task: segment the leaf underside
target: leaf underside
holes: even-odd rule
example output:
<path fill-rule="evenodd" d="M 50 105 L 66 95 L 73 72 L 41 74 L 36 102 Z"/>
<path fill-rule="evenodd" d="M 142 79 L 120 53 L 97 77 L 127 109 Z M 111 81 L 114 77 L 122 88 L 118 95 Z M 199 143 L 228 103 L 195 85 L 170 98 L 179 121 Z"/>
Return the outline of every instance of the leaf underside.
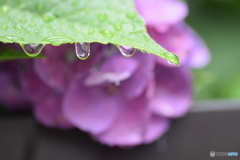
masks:
<path fill-rule="evenodd" d="M 45 56 L 44 56 L 41 54 L 40 54 L 35 57 L 31 57 L 27 55 L 20 52 L 17 52 L 17 51 L 10 48 L 8 48 L 4 49 L 4 50 L 0 52 L 0 62 L 5 61 L 16 59 L 24 59 L 39 58 L 45 58 Z"/>
<path fill-rule="evenodd" d="M 98 42 L 104 44 L 110 43 L 119 46 L 129 46 L 157 55 L 170 61 L 176 64 L 179 64 L 178 57 L 172 53 L 168 52 L 154 41 L 150 37 L 147 33 L 144 22 L 135 9 L 134 4 L 132 0 L 0 0 L 0 41 L 7 43 L 15 43 L 26 44 L 30 43 L 39 44 L 46 44 L 59 45 L 67 43 L 86 42 Z"/>

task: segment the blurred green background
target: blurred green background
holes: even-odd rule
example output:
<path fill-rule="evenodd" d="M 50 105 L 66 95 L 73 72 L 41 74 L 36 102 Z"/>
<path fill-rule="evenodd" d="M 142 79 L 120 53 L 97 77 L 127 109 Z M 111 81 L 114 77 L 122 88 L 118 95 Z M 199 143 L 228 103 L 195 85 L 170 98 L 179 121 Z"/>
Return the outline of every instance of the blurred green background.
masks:
<path fill-rule="evenodd" d="M 212 59 L 209 65 L 203 69 L 199 70 L 193 70 L 194 76 L 195 94 L 196 100 L 213 99 L 222 99 L 231 98 L 235 99 L 240 97 L 240 53 L 240 0 L 189 0 L 188 3 L 189 3 L 190 13 L 186 20 L 189 25 L 197 31 L 207 44 L 210 50 L 212 55 Z"/>

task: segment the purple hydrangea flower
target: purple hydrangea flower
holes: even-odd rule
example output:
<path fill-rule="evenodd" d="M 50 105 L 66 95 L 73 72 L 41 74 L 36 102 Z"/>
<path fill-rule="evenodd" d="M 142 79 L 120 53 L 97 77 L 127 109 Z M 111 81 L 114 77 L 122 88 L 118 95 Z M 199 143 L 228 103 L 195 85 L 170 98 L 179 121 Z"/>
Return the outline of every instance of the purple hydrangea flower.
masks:
<path fill-rule="evenodd" d="M 56 47 L 48 45 L 44 48 L 43 53 L 47 59 L 37 59 L 24 61 L 10 62 L 5 64 L 14 64 L 13 71 L 4 72 L 0 71 L 0 85 L 6 87 L 0 93 L 0 100 L 6 104 L 17 106 L 19 100 L 32 103 L 34 113 L 38 121 L 47 126 L 68 129 L 75 127 L 87 132 L 95 139 L 104 144 L 111 146 L 132 146 L 150 143 L 157 139 L 167 131 L 169 127 L 171 119 L 180 117 L 186 114 L 192 103 L 193 96 L 191 75 L 189 71 L 190 67 L 200 68 L 207 64 L 210 58 L 209 53 L 206 46 L 199 36 L 189 27 L 182 22 L 188 12 L 187 6 L 185 2 L 174 0 L 135 0 L 138 11 L 146 21 L 148 32 L 154 40 L 168 50 L 177 54 L 181 61 L 181 66 L 175 66 L 168 64 L 165 60 L 153 55 L 142 53 L 138 51 L 130 58 L 122 57 L 116 46 L 110 45 L 104 45 L 95 43 L 91 44 L 91 56 L 86 60 L 82 61 L 77 58 L 74 52 L 74 46 L 69 44 Z M 6 86 L 16 86 L 14 92 L 10 92 Z M 26 66 L 19 70 L 20 64 Z"/>

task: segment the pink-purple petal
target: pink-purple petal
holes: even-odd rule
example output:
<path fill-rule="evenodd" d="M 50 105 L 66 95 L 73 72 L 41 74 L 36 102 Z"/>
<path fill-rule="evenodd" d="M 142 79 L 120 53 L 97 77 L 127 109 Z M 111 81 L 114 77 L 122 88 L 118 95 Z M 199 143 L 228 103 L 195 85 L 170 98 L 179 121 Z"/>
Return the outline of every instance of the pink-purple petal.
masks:
<path fill-rule="evenodd" d="M 152 73 L 154 66 L 154 58 L 156 58 L 155 56 L 144 53 L 137 51 L 133 57 L 130 58 L 134 58 L 138 61 L 139 65 L 135 72 L 134 72 L 130 78 L 126 80 L 121 82 L 120 88 L 119 88 L 121 93 L 124 98 L 129 99 L 133 99 L 141 95 L 145 89 L 148 84 L 148 82 L 152 75 Z"/>
<path fill-rule="evenodd" d="M 188 8 L 186 3 L 181 1 L 175 0 L 135 0 L 136 5 L 137 9 L 140 14 L 144 19 L 148 27 L 153 27 L 157 30 L 162 33 L 166 32 L 171 26 L 181 21 L 187 16 L 188 12 Z"/>
<path fill-rule="evenodd" d="M 144 143 L 148 144 L 156 140 L 161 137 L 164 133 L 168 131 L 170 125 L 170 121 L 169 118 L 164 117 L 153 114 L 151 114 L 148 121 L 147 121 L 145 130 L 144 139 Z"/>
<path fill-rule="evenodd" d="M 201 38 L 196 32 L 187 25 L 184 23 L 178 23 L 170 28 L 167 33 L 161 33 L 156 30 L 156 29 L 152 28 L 148 28 L 148 31 L 151 37 L 159 44 L 169 51 L 174 53 L 179 57 L 181 66 L 187 66 L 195 68 L 199 68 L 203 67 L 210 62 L 210 54 L 206 45 Z M 159 57 L 155 59 L 159 64 L 163 64 L 164 65 L 173 67 L 174 66 L 170 64 L 164 59 Z"/>
<path fill-rule="evenodd" d="M 43 82 L 36 74 L 34 71 L 32 63 L 31 63 L 27 65 L 27 69 L 21 72 L 20 77 L 21 89 L 23 90 L 24 96 L 28 99 L 33 102 L 35 102 L 39 101 L 44 100 L 45 96 L 51 89 L 49 86 L 44 83 Z"/>
<path fill-rule="evenodd" d="M 181 116 L 185 115 L 191 106 L 193 96 L 191 82 L 191 77 L 189 72 L 188 69 L 179 67 L 173 68 L 166 67 L 162 66 L 160 66 L 156 68 L 156 79 L 157 85 L 156 92 L 152 99 L 151 99 L 149 107 L 155 113 L 162 116 L 173 118 L 181 117 Z"/>
<path fill-rule="evenodd" d="M 106 144 L 110 146 L 131 146 L 138 145 L 142 143 L 143 143 L 144 138 L 145 120 L 146 120 L 148 116 L 147 105 L 147 98 L 143 95 L 131 101 L 121 101 L 121 106 L 120 106 L 117 118 L 111 126 L 107 131 L 101 134 L 97 135 L 95 135 L 95 138 L 99 140 L 102 143 Z"/>
<path fill-rule="evenodd" d="M 90 74 L 87 78 L 85 82 L 85 84 L 89 86 L 94 85 L 98 85 L 107 82 L 117 83 L 126 79 L 129 78 L 136 69 L 138 65 L 138 63 L 135 59 L 131 58 L 127 58 L 120 55 L 114 55 L 106 60 L 103 65 L 99 68 L 97 72 Z"/>
<path fill-rule="evenodd" d="M 61 94 L 53 93 L 48 93 L 47 95 L 46 93 L 44 100 L 40 101 L 37 102 L 34 109 L 34 113 L 37 119 L 43 124 L 50 127 L 55 127 L 63 129 L 68 129 L 73 128 L 73 125 L 63 116 L 62 109 L 62 101 L 63 97 Z"/>
<path fill-rule="evenodd" d="M 104 86 L 99 86 L 87 87 L 83 85 L 83 80 L 76 78 L 72 83 L 65 96 L 64 101 L 63 108 L 63 112 L 66 118 L 73 124 L 81 130 L 89 132 L 93 134 L 98 134 L 103 132 L 107 130 L 111 126 L 115 119 L 118 112 L 119 105 L 118 96 L 113 95 L 109 94 Z"/>
<path fill-rule="evenodd" d="M 0 73 L 0 102 L 4 104 L 8 109 L 19 110 L 26 109 L 30 108 L 28 102 L 25 98 L 23 93 L 22 93 L 20 88 L 17 82 L 16 81 L 17 76 L 13 74 L 9 73 Z"/>
<path fill-rule="evenodd" d="M 184 25 L 179 23 L 179 24 L 176 25 L 171 27 L 166 33 L 161 33 L 156 30 L 153 28 L 148 28 L 148 31 L 151 37 L 159 44 L 169 51 L 174 53 L 179 57 L 180 63 L 181 65 L 185 65 L 188 64 L 189 59 L 188 59 L 190 51 L 191 51 L 194 46 L 194 41 L 195 41 L 194 37 L 192 37 L 186 29 Z M 156 57 L 156 61 L 161 64 L 172 67 L 174 65 L 169 64 L 166 60 L 160 57 Z"/>

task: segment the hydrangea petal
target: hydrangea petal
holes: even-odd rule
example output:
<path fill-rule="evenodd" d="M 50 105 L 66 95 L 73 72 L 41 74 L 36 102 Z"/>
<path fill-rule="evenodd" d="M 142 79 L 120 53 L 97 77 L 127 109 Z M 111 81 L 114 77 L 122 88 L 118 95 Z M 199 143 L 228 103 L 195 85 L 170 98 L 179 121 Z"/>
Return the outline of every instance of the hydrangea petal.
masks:
<path fill-rule="evenodd" d="M 83 80 L 76 78 L 72 83 L 66 94 L 64 99 L 64 103 L 63 112 L 66 118 L 73 124 L 80 129 L 84 131 L 90 132 L 93 134 L 98 134 L 108 129 L 112 124 L 116 117 L 118 110 L 118 97 L 114 95 L 109 94 L 104 87 L 99 86 L 95 86 L 89 87 L 83 85 Z"/>
<path fill-rule="evenodd" d="M 152 27 L 153 27 L 162 33 L 166 32 L 171 26 L 181 21 L 187 16 L 188 12 L 188 8 L 186 3 L 181 1 L 175 0 L 135 0 L 136 5 L 137 9 L 140 14 L 144 19 L 146 22 L 147 26 Z"/>
<path fill-rule="evenodd" d="M 28 101 L 25 97 L 21 90 L 21 88 L 19 82 L 18 83 L 19 77 L 19 73 L 18 75 L 19 67 L 19 61 L 17 60 L 12 60 L 14 61 L 2 62 L 0 64 L 0 99 L 1 103 L 5 104 L 8 109 L 15 110 L 27 110 L 31 108 L 31 107 Z"/>
<path fill-rule="evenodd" d="M 110 129 L 103 133 L 99 135 L 95 135 L 95 138 L 99 140 L 101 142 L 110 146 L 132 146 L 141 144 L 143 141 L 143 137 L 145 124 L 145 120 L 146 120 L 148 115 L 147 108 L 147 99 L 145 96 L 141 96 L 131 101 L 120 101 L 122 102 L 120 107 L 119 110 L 117 118 L 112 125 Z"/>
<path fill-rule="evenodd" d="M 25 63 L 26 67 L 26 69 L 20 73 L 20 79 L 21 87 L 24 93 L 24 96 L 28 99 L 33 102 L 41 101 L 49 91 L 50 90 L 49 86 L 48 86 L 38 77 L 34 71 L 32 61 L 29 63 Z"/>
<path fill-rule="evenodd" d="M 182 67 L 171 68 L 162 66 L 160 66 L 156 68 L 156 79 L 157 85 L 156 92 L 154 96 L 150 102 L 150 109 L 155 113 L 159 115 L 167 117 L 176 118 L 182 116 L 187 112 L 190 107 L 192 103 L 192 93 L 191 78 L 189 73 L 187 69 Z"/>
<path fill-rule="evenodd" d="M 17 109 L 15 110 L 22 109 L 28 109 L 29 107 L 28 101 L 25 98 L 23 94 L 20 89 L 20 88 L 16 82 L 16 77 L 14 74 L 6 73 L 0 73 L 0 102 L 6 105 L 8 109 Z"/>
<path fill-rule="evenodd" d="M 164 134 L 169 128 L 170 124 L 170 120 L 168 118 L 160 116 L 153 114 L 151 114 L 149 119 L 147 123 L 146 124 L 144 139 L 144 143 L 148 144 L 156 140 Z"/>
<path fill-rule="evenodd" d="M 179 57 L 181 66 L 182 65 L 186 65 L 187 64 L 189 59 L 188 60 L 189 53 L 192 49 L 194 47 L 194 43 L 195 39 L 193 38 L 182 24 L 178 24 L 170 28 L 168 32 L 164 33 L 160 33 L 156 30 L 152 28 L 148 28 L 148 31 L 150 35 L 157 43 L 161 45 L 169 51 L 174 53 Z M 163 64 L 167 66 L 172 66 L 174 65 L 169 64 L 166 60 L 159 57 L 156 58 L 156 59 L 158 63 Z"/>
<path fill-rule="evenodd" d="M 102 66 L 101 66 L 97 72 L 93 73 L 86 79 L 85 84 L 89 86 L 92 85 L 97 85 L 107 82 L 117 83 L 130 77 L 132 74 L 136 69 L 138 65 L 137 61 L 135 59 L 131 58 L 127 58 L 120 55 L 114 55 L 106 60 Z"/>
<path fill-rule="evenodd" d="M 57 127 L 63 129 L 68 129 L 73 128 L 73 125 L 70 123 L 68 121 L 63 115 L 62 112 L 62 100 L 63 98 L 61 94 L 53 93 L 49 93 L 45 96 L 44 100 L 38 102 L 35 106 L 34 113 L 37 119 L 43 124 L 50 127 Z"/>
<path fill-rule="evenodd" d="M 145 54 L 147 53 L 142 53 L 138 51 L 137 51 L 133 57 L 130 58 L 134 58 L 138 61 L 139 65 L 135 72 L 134 72 L 130 78 L 126 80 L 121 82 L 120 89 L 120 91 L 123 97 L 127 99 L 133 99 L 142 94 L 146 87 L 150 77 L 151 79 L 153 69 L 154 67 L 154 58 L 156 58 L 156 56 Z"/>
<path fill-rule="evenodd" d="M 195 40 L 194 42 L 195 42 L 190 53 L 188 57 L 189 57 L 189 65 L 193 68 L 202 68 L 206 66 L 210 61 L 211 57 L 210 51 L 209 51 L 207 46 L 200 36 L 190 27 L 186 25 L 186 27 L 189 32 Z"/>
<path fill-rule="evenodd" d="M 183 23 L 179 23 L 176 25 L 171 27 L 168 32 L 164 33 L 160 33 L 156 30 L 152 28 L 148 28 L 148 31 L 152 38 L 158 43 L 171 52 L 175 53 L 178 57 L 179 57 L 181 66 L 186 65 L 187 65 L 194 68 L 200 68 L 205 66 L 210 60 L 210 54 L 206 45 L 198 34 L 192 29 L 187 25 Z M 156 59 L 158 63 L 163 64 L 167 66 L 174 66 L 170 64 L 165 60 L 159 57 Z"/>

